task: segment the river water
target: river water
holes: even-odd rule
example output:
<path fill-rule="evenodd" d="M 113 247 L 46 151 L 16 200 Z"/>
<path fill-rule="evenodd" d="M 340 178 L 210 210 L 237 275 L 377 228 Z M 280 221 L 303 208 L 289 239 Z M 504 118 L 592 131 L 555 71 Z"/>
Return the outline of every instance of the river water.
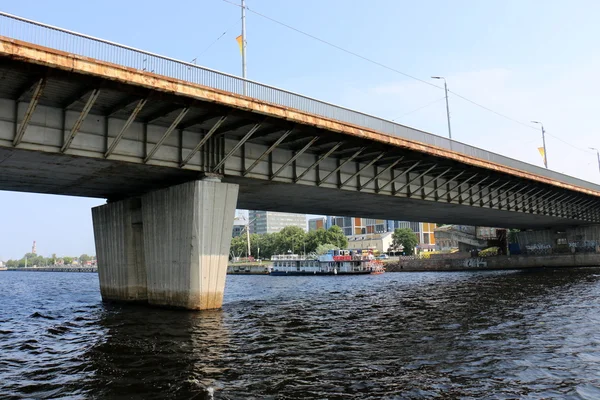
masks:
<path fill-rule="evenodd" d="M 338 277 L 300 277 L 228 276 L 223 310 L 207 312 L 172 311 L 138 306 L 107 305 L 101 302 L 96 274 L 79 273 L 0 272 L 0 399 L 40 398 L 129 399 L 406 399 L 553 398 L 600 399 L 600 268 L 567 270 L 437 273 L 390 273 L 374 276 Z"/>

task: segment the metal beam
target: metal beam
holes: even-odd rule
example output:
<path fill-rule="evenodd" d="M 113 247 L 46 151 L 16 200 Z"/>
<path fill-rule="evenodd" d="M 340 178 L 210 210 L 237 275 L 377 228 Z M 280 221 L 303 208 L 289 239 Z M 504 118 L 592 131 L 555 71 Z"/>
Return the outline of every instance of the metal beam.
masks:
<path fill-rule="evenodd" d="M 207 132 L 196 146 L 188 155 L 183 161 L 180 165 L 180 167 L 184 167 L 191 159 L 202 147 L 208 140 L 217 130 L 221 125 L 227 118 L 227 115 L 225 115 L 220 117 L 210 130 Z"/>
<path fill-rule="evenodd" d="M 13 146 L 17 146 L 21 142 L 33 114 L 42 95 L 45 86 L 47 81 L 46 78 L 41 78 L 37 83 L 34 90 L 31 101 L 30 101 L 21 123 L 13 141 Z M 15 107 L 18 107 L 18 102 L 15 102 Z M 18 121 L 15 120 L 16 125 Z"/>
<path fill-rule="evenodd" d="M 76 95 L 69 98 L 63 103 L 62 108 L 66 110 L 68 110 L 76 104 L 76 103 L 89 96 L 93 93 L 95 89 L 87 87 L 83 90 L 79 91 Z"/>
<path fill-rule="evenodd" d="M 404 159 L 404 156 L 401 156 L 400 158 L 395 161 L 390 165 L 378 173 L 373 177 L 368 180 L 367 182 L 360 186 L 359 191 L 361 190 L 373 181 L 377 179 L 382 175 L 395 167 L 398 163 Z"/>
<path fill-rule="evenodd" d="M 38 84 L 40 79 L 45 79 L 45 76 L 37 75 L 36 76 L 30 79 L 23 85 L 17 90 L 17 94 L 15 98 L 13 99 L 17 102 L 23 102 L 27 94 L 32 91 L 36 88 Z"/>
<path fill-rule="evenodd" d="M 129 107 L 135 104 L 139 104 L 140 99 L 138 98 L 134 98 L 128 97 L 127 99 L 110 108 L 110 109 L 105 112 L 106 117 L 112 117 L 120 111 Z"/>
<path fill-rule="evenodd" d="M 456 184 L 455 186 L 450 189 L 448 189 L 440 195 L 438 193 L 438 199 L 443 197 L 447 195 L 449 193 L 461 186 L 467 183 L 478 176 L 479 174 L 476 173 L 465 180 Z M 451 182 L 452 180 L 448 181 Z"/>
<path fill-rule="evenodd" d="M 75 137 L 98 97 L 100 93 L 100 89 L 94 89 L 91 93 L 85 105 L 78 118 L 73 126 L 69 135 L 65 142 L 61 148 L 61 152 L 65 152 L 70 146 Z"/>
<path fill-rule="evenodd" d="M 490 195 L 490 198 L 486 204 L 487 206 L 488 204 L 491 209 L 493 207 L 493 203 L 492 205 L 493 200 L 494 200 L 502 195 L 504 193 L 500 193 L 499 189 L 498 191 L 498 193 L 496 196 L 492 197 Z M 510 188 L 505 190 L 504 194 L 511 190 L 512 190 L 517 187 L 520 183 L 517 183 Z M 497 202 L 496 206 L 498 204 Z"/>
<path fill-rule="evenodd" d="M 461 171 L 461 172 L 449 180 L 444 183 L 446 185 L 450 183 L 450 182 L 454 182 L 457 178 L 463 175 L 466 171 Z M 426 194 L 425 193 L 425 198 L 429 197 L 431 194 L 437 190 L 439 189 L 437 188 L 435 188 L 432 190 Z M 439 195 L 438 198 L 440 197 Z"/>
<path fill-rule="evenodd" d="M 157 111 L 146 117 L 144 121 L 148 124 L 151 124 L 156 121 L 167 116 L 175 111 L 180 110 L 181 110 L 183 106 L 182 105 L 172 104 L 168 104 L 170 105 L 164 107 Z M 189 107 L 185 107 L 183 108 L 187 108 Z"/>
<path fill-rule="evenodd" d="M 317 186 L 319 186 L 325 181 L 333 174 L 336 173 L 348 163 L 350 162 L 359 155 L 366 149 L 366 147 L 362 147 L 351 156 L 341 163 L 323 179 L 320 180 L 317 184 Z"/>
<path fill-rule="evenodd" d="M 506 186 L 511 183 L 510 181 L 508 182 L 506 182 L 493 190 L 499 191 Z M 477 200 L 481 203 L 482 201 L 484 196 L 483 193 L 479 196 L 481 197 Z M 492 189 L 490 188 L 488 193 L 487 195 L 491 197 L 491 195 Z M 493 185 L 495 182 L 491 184 Z M 488 187 L 488 189 L 490 185 L 491 186 L 490 184 Z M 483 204 L 487 204 L 487 201 L 486 203 Z M 488 201 L 489 203 L 489 200 Z"/>
<path fill-rule="evenodd" d="M 221 160 L 213 169 L 213 173 L 217 171 L 223 166 L 227 159 L 237 151 L 241 146 L 245 144 L 247 140 L 249 140 L 252 135 L 262 126 L 262 122 L 254 125 L 246 134 Z"/>
<path fill-rule="evenodd" d="M 175 119 L 167 129 L 159 140 L 155 145 L 148 153 L 144 159 L 142 163 L 147 163 L 159 149 L 172 132 L 178 125 L 188 112 L 190 108 L 186 107 L 187 108 L 183 108 Z"/>
<path fill-rule="evenodd" d="M 117 135 L 113 140 L 110 146 L 103 157 L 108 158 L 113 152 L 123 136 L 135 119 L 146 103 L 148 99 L 143 99 L 139 100 L 136 106 Z"/>
<path fill-rule="evenodd" d="M 452 169 L 451 167 L 447 169 L 439 175 L 432 178 L 426 182 L 424 183 L 416 190 L 413 192 L 417 192 L 422 189 L 430 183 L 442 177 Z"/>
<path fill-rule="evenodd" d="M 269 177 L 269 181 L 273 179 L 277 176 L 294 161 L 314 144 L 319 138 L 319 136 L 316 136 L 299 151 L 291 158 L 285 163 L 274 173 Z"/>
<path fill-rule="evenodd" d="M 497 179 L 488 185 L 478 189 L 474 194 L 470 194 L 471 198 L 471 203 L 474 203 L 474 199 L 473 201 L 472 197 L 479 195 L 479 199 L 476 201 L 480 201 L 481 202 L 483 197 L 482 192 L 488 189 L 500 180 L 501 179 Z M 504 186 L 509 183 L 508 182 L 503 185 Z"/>
<path fill-rule="evenodd" d="M 393 183 L 398 179 L 408 173 L 422 163 L 421 159 L 414 164 L 400 173 L 397 177 L 393 177 L 393 169 L 392 172 L 392 176 L 393 178 L 391 179 L 385 184 L 379 188 L 378 187 L 377 193 L 381 192 L 384 189 L 389 185 Z"/>
<path fill-rule="evenodd" d="M 460 197 L 460 203 L 462 203 L 462 194 L 464 193 L 460 193 L 455 196 L 451 198 L 448 202 L 450 203 L 454 201 L 456 199 Z M 489 178 L 490 177 L 485 177 L 477 183 L 473 185 L 470 186 L 469 189 L 475 186 L 478 186 Z M 456 186 L 458 187 L 466 182 L 464 182 L 459 185 Z M 476 173 L 475 177 L 477 175 Z"/>
<path fill-rule="evenodd" d="M 255 160 L 253 164 L 242 173 L 243 176 L 245 176 L 252 170 L 266 157 L 293 132 L 293 128 L 285 132 L 260 156 Z"/>
<path fill-rule="evenodd" d="M 412 179 L 409 179 L 409 181 L 403 185 L 398 189 L 393 191 L 391 195 L 395 195 L 407 187 L 416 180 L 419 179 L 424 176 L 432 170 L 437 167 L 437 164 L 435 164 L 429 168 L 425 171 L 420 174 L 416 177 Z"/>
<path fill-rule="evenodd" d="M 302 178 L 310 171 L 313 169 L 334 152 L 341 146 L 342 146 L 344 142 L 339 142 L 332 147 L 332 148 L 322 155 L 310 166 L 303 171 L 299 176 L 294 179 L 294 182 L 297 182 Z"/>
<path fill-rule="evenodd" d="M 349 181 L 353 179 L 357 176 L 363 171 L 371 166 L 385 155 L 385 153 L 381 153 L 381 154 L 372 160 L 352 175 L 345 181 L 341 184 L 342 187 L 346 185 Z"/>

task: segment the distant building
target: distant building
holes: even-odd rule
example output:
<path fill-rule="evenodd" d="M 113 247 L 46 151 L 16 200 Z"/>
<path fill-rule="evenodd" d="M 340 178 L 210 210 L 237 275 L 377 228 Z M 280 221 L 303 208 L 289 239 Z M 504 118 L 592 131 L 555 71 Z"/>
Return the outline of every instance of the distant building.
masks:
<path fill-rule="evenodd" d="M 306 214 L 298 214 L 264 211 L 250 210 L 249 213 L 250 229 L 250 233 L 264 234 L 267 233 L 276 233 L 289 226 L 296 226 L 306 231 Z"/>
<path fill-rule="evenodd" d="M 401 228 L 407 228 L 412 230 L 416 234 L 418 242 L 418 248 L 422 250 L 432 250 L 436 248 L 435 235 L 434 231 L 436 226 L 434 223 L 415 222 L 375 219 L 352 217 L 346 217 L 332 216 L 326 218 L 327 224 L 327 228 L 332 225 L 336 225 L 340 226 L 347 237 L 358 235 L 392 232 L 396 229 Z"/>
<path fill-rule="evenodd" d="M 241 235 L 244 231 L 246 225 L 246 221 L 239 220 L 235 220 L 234 222 L 232 234 L 232 237 L 237 237 Z"/>
<path fill-rule="evenodd" d="M 327 218 L 325 217 L 320 217 L 318 218 L 309 219 L 308 222 L 308 231 L 314 231 L 320 229 L 327 229 Z"/>
<path fill-rule="evenodd" d="M 348 249 L 355 250 L 373 250 L 378 252 L 383 253 L 387 252 L 390 248 L 392 244 L 393 239 L 392 238 L 393 232 L 383 232 L 385 233 L 362 234 L 358 235 L 354 235 L 348 236 Z"/>

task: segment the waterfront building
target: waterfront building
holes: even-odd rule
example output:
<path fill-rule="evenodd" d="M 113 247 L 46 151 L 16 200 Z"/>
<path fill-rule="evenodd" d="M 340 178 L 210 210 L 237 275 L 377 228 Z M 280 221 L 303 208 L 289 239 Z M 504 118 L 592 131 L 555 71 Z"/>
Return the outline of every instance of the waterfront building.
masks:
<path fill-rule="evenodd" d="M 306 231 L 307 222 L 306 221 L 306 214 L 300 214 L 286 213 L 267 211 L 249 210 L 250 233 L 262 234 L 269 233 L 276 233 L 289 226 L 296 226 Z"/>
<path fill-rule="evenodd" d="M 407 228 L 412 230 L 416 234 L 418 242 L 418 248 L 422 250 L 431 250 L 435 249 L 435 231 L 436 224 L 432 223 L 402 221 L 362 218 L 358 217 L 348 217 L 332 216 L 326 218 L 327 224 L 327 228 L 333 225 L 340 226 L 347 237 L 356 235 L 373 234 L 379 234 L 388 232 L 392 232 L 396 229 L 401 228 Z"/>
<path fill-rule="evenodd" d="M 355 235 L 348 236 L 348 250 L 372 250 L 376 252 L 383 253 L 387 252 L 391 247 L 393 240 L 392 238 L 393 232 L 385 232 L 381 233 L 375 233 Z"/>

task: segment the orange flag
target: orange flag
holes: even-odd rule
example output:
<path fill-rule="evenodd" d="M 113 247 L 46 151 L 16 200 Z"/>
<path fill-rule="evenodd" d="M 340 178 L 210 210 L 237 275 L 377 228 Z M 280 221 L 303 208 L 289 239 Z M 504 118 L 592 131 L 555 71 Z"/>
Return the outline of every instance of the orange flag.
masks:
<path fill-rule="evenodd" d="M 543 160 L 545 160 L 545 152 L 543 147 L 539 147 L 538 150 L 540 154 L 541 155 Z"/>
<path fill-rule="evenodd" d="M 241 54 L 243 51 L 243 42 L 242 35 L 238 35 L 240 36 L 236 37 L 236 40 L 239 46 L 240 52 Z"/>

